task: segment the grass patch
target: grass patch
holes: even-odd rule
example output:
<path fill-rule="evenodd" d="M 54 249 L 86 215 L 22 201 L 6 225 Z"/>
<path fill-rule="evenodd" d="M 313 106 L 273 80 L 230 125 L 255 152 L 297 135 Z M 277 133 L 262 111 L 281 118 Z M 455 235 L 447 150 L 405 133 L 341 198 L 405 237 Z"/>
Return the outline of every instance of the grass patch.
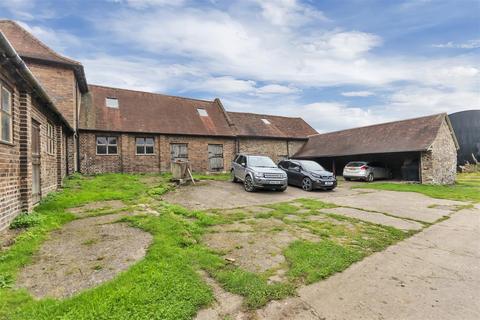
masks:
<path fill-rule="evenodd" d="M 341 272 L 353 263 L 360 260 L 364 257 L 363 253 L 354 249 L 342 246 L 332 241 L 327 240 L 315 243 L 304 241 L 297 241 L 293 243 L 285 250 L 284 254 L 290 265 L 288 275 L 295 278 L 301 278 L 307 283 L 312 283 L 325 278 L 337 272 Z"/>
<path fill-rule="evenodd" d="M 192 177 L 193 176 L 195 180 L 207 180 L 224 181 L 228 181 L 232 178 L 231 177 L 229 173 L 212 173 L 208 174 L 196 173 L 192 173 Z"/>
<path fill-rule="evenodd" d="M 392 183 L 376 183 L 364 184 L 361 186 L 356 186 L 352 188 L 361 188 L 409 192 L 418 192 L 433 198 L 467 201 L 478 203 L 480 202 L 480 172 L 475 172 L 473 173 L 462 173 L 457 175 L 457 182 L 453 185 L 430 185 L 414 184 Z"/>

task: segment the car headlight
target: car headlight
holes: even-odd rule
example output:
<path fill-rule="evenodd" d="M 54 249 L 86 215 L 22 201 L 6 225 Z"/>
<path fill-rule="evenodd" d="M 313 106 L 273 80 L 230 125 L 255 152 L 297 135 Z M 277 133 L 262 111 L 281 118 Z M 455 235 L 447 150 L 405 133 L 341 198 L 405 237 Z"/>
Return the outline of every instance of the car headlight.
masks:
<path fill-rule="evenodd" d="M 254 174 L 255 178 L 263 178 L 264 176 L 264 174 L 263 173 L 259 173 L 255 172 Z"/>

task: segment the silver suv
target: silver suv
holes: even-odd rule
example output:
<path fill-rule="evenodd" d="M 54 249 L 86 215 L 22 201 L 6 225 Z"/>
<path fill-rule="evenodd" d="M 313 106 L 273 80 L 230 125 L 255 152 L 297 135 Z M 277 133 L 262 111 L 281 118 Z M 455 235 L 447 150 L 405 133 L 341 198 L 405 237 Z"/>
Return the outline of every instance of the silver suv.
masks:
<path fill-rule="evenodd" d="M 244 183 L 244 187 L 247 192 L 252 192 L 258 189 L 269 189 L 281 191 L 285 191 L 287 187 L 287 174 L 282 170 L 277 167 L 277 166 L 269 157 L 256 155 L 238 154 L 232 163 L 231 180 L 234 182 L 242 181 Z"/>

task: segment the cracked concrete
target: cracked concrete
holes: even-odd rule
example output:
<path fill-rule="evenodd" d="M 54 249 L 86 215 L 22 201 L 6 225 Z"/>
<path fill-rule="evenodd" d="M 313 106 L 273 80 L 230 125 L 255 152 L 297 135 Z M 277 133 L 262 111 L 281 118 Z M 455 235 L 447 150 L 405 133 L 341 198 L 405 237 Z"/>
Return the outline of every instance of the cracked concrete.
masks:
<path fill-rule="evenodd" d="M 298 289 L 298 297 L 269 303 L 266 307 L 256 312 L 259 319 L 405 319 L 441 320 L 462 319 L 468 320 L 480 319 L 480 243 L 480 211 L 476 209 L 466 209 L 452 215 L 450 219 L 441 222 L 406 240 L 383 251 L 372 255 L 353 265 L 345 271 L 326 280 Z"/>

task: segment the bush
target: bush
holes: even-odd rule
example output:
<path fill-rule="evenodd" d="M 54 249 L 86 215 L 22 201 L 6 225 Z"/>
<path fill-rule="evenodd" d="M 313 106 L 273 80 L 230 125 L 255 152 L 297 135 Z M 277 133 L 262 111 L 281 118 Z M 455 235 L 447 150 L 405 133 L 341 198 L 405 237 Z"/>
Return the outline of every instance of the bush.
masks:
<path fill-rule="evenodd" d="M 40 215 L 35 213 L 30 214 L 26 213 L 22 213 L 16 217 L 12 222 L 10 226 L 10 229 L 14 229 L 27 228 L 37 225 L 40 223 L 42 219 Z"/>

